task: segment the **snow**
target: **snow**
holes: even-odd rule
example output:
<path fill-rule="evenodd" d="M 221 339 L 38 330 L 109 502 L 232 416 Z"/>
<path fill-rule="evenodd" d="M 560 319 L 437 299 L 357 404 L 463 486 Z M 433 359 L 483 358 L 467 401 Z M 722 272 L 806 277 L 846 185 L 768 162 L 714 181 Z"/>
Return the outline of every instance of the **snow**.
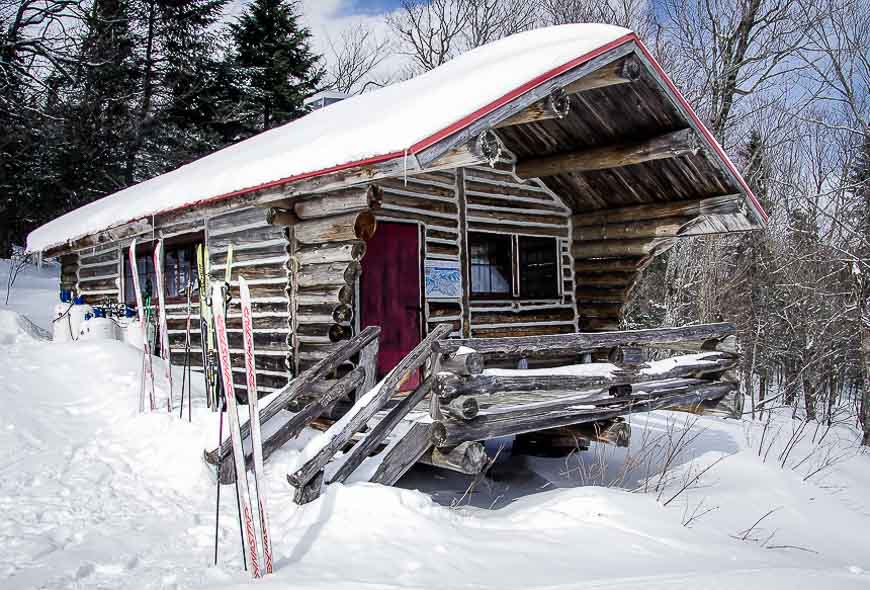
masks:
<path fill-rule="evenodd" d="M 531 588 L 760 589 L 870 588 L 870 455 L 858 452 L 856 431 L 848 424 L 806 431 L 782 466 L 778 460 L 798 422 L 787 413 L 775 414 L 764 440 L 774 443 L 766 457 L 758 452 L 763 423 L 707 417 L 658 412 L 630 417 L 634 433 L 628 450 L 595 445 L 589 451 L 564 458 L 509 456 L 467 494 L 470 478 L 425 467 L 415 468 L 395 489 L 364 483 L 328 486 L 319 501 L 296 508 L 286 476 L 313 435 L 310 431 L 265 463 L 276 574 L 255 584 L 269 588 L 321 589 L 380 588 L 465 588 L 515 590 Z M 0 546 L 0 588 L 7 590 L 76 588 L 175 589 L 250 587 L 251 579 L 242 569 L 235 501 L 231 486 L 221 490 L 219 565 L 213 566 L 214 479 L 201 454 L 217 443 L 217 416 L 206 409 L 201 384 L 195 379 L 193 423 L 162 412 L 137 413 L 140 351 L 120 342 L 47 343 L 20 314 L 18 310 L 0 309 Z M 663 464 L 660 454 L 639 462 L 646 448 L 661 448 L 689 426 L 694 440 L 663 479 L 662 493 L 655 490 Z M 686 480 L 716 460 L 721 460 L 686 492 L 664 505 Z M 35 272 L 19 285 L 35 297 L 45 277 Z M 714 509 L 684 526 L 697 505 Z M 775 510 L 751 531 L 744 532 L 770 510 Z M 835 458 L 828 467 L 810 476 L 828 458 Z M 623 489 L 600 485 L 617 480 Z"/>
<path fill-rule="evenodd" d="M 539 29 L 514 35 L 468 52 L 431 71 L 414 78 L 330 105 L 292 122 L 226 148 L 173 171 L 131 187 L 77 209 L 33 231 L 27 239 L 27 251 L 39 251 L 120 224 L 283 179 L 308 174 L 371 158 L 410 153 L 412 147 L 536 78 L 630 33 L 625 28 L 596 24 L 573 24 Z"/>

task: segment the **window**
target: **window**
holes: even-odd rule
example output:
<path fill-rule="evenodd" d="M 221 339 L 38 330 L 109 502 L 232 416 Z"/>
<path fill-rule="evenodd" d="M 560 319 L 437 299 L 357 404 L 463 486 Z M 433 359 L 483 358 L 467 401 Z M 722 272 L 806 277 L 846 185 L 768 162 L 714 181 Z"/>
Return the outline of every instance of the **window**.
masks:
<path fill-rule="evenodd" d="M 484 299 L 552 299 L 559 296 L 559 278 L 558 247 L 556 238 L 520 236 L 486 233 L 469 233 L 471 294 L 473 298 Z"/>
<path fill-rule="evenodd" d="M 512 297 L 512 250 L 511 237 L 507 235 L 476 233 L 469 233 L 471 292 L 472 297 Z"/>
<path fill-rule="evenodd" d="M 156 296 L 154 289 L 156 282 L 153 261 L 153 256 L 150 254 L 137 254 L 136 262 L 139 285 L 143 298 L 143 303 L 147 297 Z M 130 306 L 135 307 L 136 303 L 136 294 L 128 256 L 124 257 L 125 263 L 125 303 Z"/>
<path fill-rule="evenodd" d="M 538 299 L 554 298 L 558 296 L 558 276 L 557 245 L 555 239 L 550 238 L 518 236 L 519 278 L 519 290 L 521 298 Z"/>
<path fill-rule="evenodd" d="M 175 247 L 168 247 L 165 252 L 164 259 L 164 268 L 165 294 L 167 298 L 172 297 L 186 298 L 188 283 L 195 291 L 197 287 L 196 280 L 197 271 L 196 260 L 196 243 Z"/>
<path fill-rule="evenodd" d="M 186 300 L 186 291 L 189 282 L 193 287 L 192 297 L 198 301 L 196 278 L 197 274 L 196 249 L 200 241 L 177 244 L 164 244 L 164 274 L 165 296 L 167 301 L 181 302 Z M 150 296 L 156 300 L 157 294 L 155 289 L 156 281 L 153 260 L 153 253 L 154 243 L 144 245 L 137 251 L 136 262 L 140 287 L 144 298 Z M 129 258 L 125 255 L 125 301 L 128 305 L 135 306 L 136 299 L 129 262 Z"/>

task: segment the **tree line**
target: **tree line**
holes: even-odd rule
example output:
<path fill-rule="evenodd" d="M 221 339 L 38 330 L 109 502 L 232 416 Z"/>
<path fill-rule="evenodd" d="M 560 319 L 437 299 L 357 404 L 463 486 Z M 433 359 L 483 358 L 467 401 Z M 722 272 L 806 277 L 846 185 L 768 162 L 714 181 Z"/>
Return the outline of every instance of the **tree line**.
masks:
<path fill-rule="evenodd" d="M 0 203 L 0 251 L 7 257 L 13 245 L 22 245 L 28 231 L 57 216 L 96 199 L 178 167 L 211 152 L 304 114 L 303 99 L 318 88 L 324 72 L 319 57 L 310 49 L 310 32 L 300 24 L 296 4 L 287 0 L 254 0 L 237 19 L 226 19 L 227 0 L 0 0 Z"/>

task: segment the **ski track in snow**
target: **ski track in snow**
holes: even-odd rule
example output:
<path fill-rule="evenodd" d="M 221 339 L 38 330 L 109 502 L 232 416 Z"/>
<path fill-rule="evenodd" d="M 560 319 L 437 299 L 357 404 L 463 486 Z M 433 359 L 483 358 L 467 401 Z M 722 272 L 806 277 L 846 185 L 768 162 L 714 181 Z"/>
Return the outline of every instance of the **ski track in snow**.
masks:
<path fill-rule="evenodd" d="M 761 425 L 701 417 L 703 432 L 677 469 L 686 470 L 692 457 L 702 465 L 726 456 L 696 487 L 665 509 L 653 495 L 582 485 L 571 470 L 580 461 L 594 463 L 593 452 L 566 459 L 510 458 L 457 509 L 444 506 L 461 497 L 470 480 L 425 468 L 416 469 L 395 489 L 364 483 L 330 486 L 321 499 L 303 508 L 295 508 L 285 476 L 299 463 L 301 450 L 317 435 L 310 432 L 266 461 L 266 473 L 276 574 L 254 583 L 243 570 L 233 487 L 222 488 L 219 567 L 213 567 L 214 481 L 200 454 L 216 444 L 217 417 L 205 408 L 202 384 L 195 380 L 193 424 L 162 412 L 137 414 L 141 352 L 120 342 L 51 343 L 34 336 L 16 312 L 48 314 L 39 307 L 46 300 L 35 297 L 0 310 L 0 545 L 0 586 L 3 590 L 93 588 L 169 589 L 246 587 L 253 583 L 269 588 L 424 588 L 669 589 L 686 586 L 715 589 L 870 588 L 870 456 L 853 454 L 818 477 L 803 483 L 805 468 L 781 470 L 773 459 L 763 464 L 755 452 Z M 660 433 L 673 413 L 632 417 L 635 445 L 643 432 Z M 733 538 L 771 508 L 780 508 L 760 525 L 756 535 L 793 548 L 768 549 L 759 542 Z M 702 501 L 718 508 L 688 528 L 681 525 L 686 507 Z M 840 429 L 830 435 L 835 449 L 848 450 L 853 430 Z M 617 470 L 627 450 L 607 448 L 610 470 Z M 159 358 L 154 360 L 159 399 L 166 395 Z M 38 291 L 45 276 L 36 273 L 21 289 Z M 793 422 L 783 419 L 776 424 L 789 433 Z M 809 448 L 801 444 L 794 455 L 801 458 Z"/>

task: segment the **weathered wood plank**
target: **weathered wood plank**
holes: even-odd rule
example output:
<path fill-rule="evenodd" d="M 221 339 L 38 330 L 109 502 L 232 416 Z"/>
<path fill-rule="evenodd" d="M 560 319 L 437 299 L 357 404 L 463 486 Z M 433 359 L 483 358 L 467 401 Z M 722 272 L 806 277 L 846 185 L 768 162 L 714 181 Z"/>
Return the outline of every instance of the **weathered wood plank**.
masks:
<path fill-rule="evenodd" d="M 503 355 L 520 355 L 537 352 L 557 352 L 572 351 L 580 352 L 623 345 L 634 345 L 669 344 L 685 342 L 693 342 L 702 343 L 709 340 L 720 340 L 735 333 L 736 329 L 732 323 L 719 323 L 673 328 L 663 328 L 602 333 L 576 333 L 572 334 L 492 339 L 452 339 L 439 342 L 434 345 L 436 351 L 445 354 L 454 353 L 463 345 L 483 354 L 499 353 Z"/>
<path fill-rule="evenodd" d="M 696 153 L 698 148 L 693 130 L 682 129 L 638 141 L 628 142 L 522 160 L 516 163 L 516 175 L 522 178 L 531 178 L 551 176 L 568 172 L 578 172 L 628 166 L 654 160 L 678 157 Z"/>

